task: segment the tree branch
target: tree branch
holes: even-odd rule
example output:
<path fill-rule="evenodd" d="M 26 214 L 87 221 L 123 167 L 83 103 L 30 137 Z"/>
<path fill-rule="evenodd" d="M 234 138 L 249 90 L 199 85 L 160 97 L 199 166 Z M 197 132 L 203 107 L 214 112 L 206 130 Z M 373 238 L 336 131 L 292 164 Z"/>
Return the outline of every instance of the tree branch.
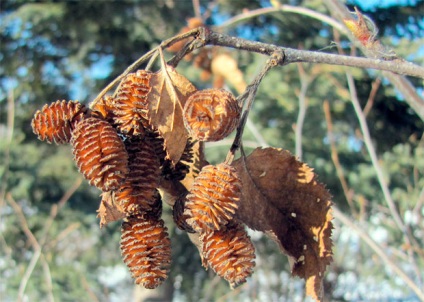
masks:
<path fill-rule="evenodd" d="M 344 174 L 343 168 L 340 162 L 335 141 L 336 141 L 334 135 L 333 128 L 333 124 L 331 115 L 329 102 L 326 99 L 323 103 L 323 108 L 325 116 L 327 127 L 327 134 L 330 145 L 331 153 L 331 157 L 335 167 L 337 175 L 339 179 L 346 199 L 351 211 L 355 218 L 359 216 L 354 205 L 352 197 L 352 192 L 349 188 Z"/>
<path fill-rule="evenodd" d="M 401 92 L 406 101 L 409 105 L 424 122 L 424 99 L 420 97 L 409 80 L 400 75 L 409 75 L 424 78 L 424 68 L 420 67 L 414 71 L 418 72 L 414 74 L 407 72 L 398 72 L 396 70 L 384 69 L 380 69 L 382 70 L 391 72 L 383 72 L 383 75 L 388 78 L 391 83 Z M 334 16 L 340 20 L 352 19 L 352 14 L 343 3 L 337 0 L 324 0 L 324 2 Z M 358 45 L 364 54 L 368 57 L 374 57 L 378 58 L 383 56 L 383 53 L 379 52 L 380 48 L 376 49 L 362 45 L 353 34 L 349 33 L 348 36 L 351 41 Z M 400 60 L 394 60 L 389 62 L 395 63 Z M 419 67 L 411 63 L 406 63 L 415 66 Z"/>
<path fill-rule="evenodd" d="M 382 169 L 378 161 L 377 155 L 373 144 L 371 138 L 365 117 L 361 109 L 357 95 L 356 89 L 352 75 L 348 73 L 346 73 L 348 85 L 351 95 L 351 100 L 358 118 L 365 144 L 371 159 L 372 164 L 376 172 L 378 180 L 386 202 L 389 208 L 391 216 L 392 216 L 397 226 L 402 232 L 404 235 L 404 240 L 408 245 L 413 246 L 415 241 L 409 228 L 403 221 L 399 213 L 392 197 Z M 412 263 L 416 269 L 417 267 L 414 252 L 410 251 L 409 255 L 411 264 Z M 418 277 L 420 272 L 416 272 Z"/>
<path fill-rule="evenodd" d="M 218 30 L 222 28 L 229 27 L 234 25 L 245 20 L 266 14 L 284 12 L 290 13 L 294 13 L 310 17 L 330 25 L 341 32 L 346 33 L 347 31 L 345 27 L 334 19 L 328 16 L 312 10 L 307 8 L 297 6 L 285 5 L 281 5 L 278 7 L 269 7 L 252 10 L 246 13 L 243 13 L 232 18 L 223 23 L 217 27 Z"/>
<path fill-rule="evenodd" d="M 375 59 L 349 56 L 312 51 L 301 50 L 278 46 L 270 44 L 248 40 L 211 31 L 206 36 L 206 44 L 231 48 L 253 52 L 269 56 L 276 52 L 280 52 L 284 55 L 284 59 L 278 65 L 285 65 L 298 62 L 304 62 L 348 66 L 362 68 L 367 68 L 390 71 L 395 73 L 417 77 L 424 79 L 424 68 L 415 64 L 399 59 L 389 61 L 381 59 Z"/>

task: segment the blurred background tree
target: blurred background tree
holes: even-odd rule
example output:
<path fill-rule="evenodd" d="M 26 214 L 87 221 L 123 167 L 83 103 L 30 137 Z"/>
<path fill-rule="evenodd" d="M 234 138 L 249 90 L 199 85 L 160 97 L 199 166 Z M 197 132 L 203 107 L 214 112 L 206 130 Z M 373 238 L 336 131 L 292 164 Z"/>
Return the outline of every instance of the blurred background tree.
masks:
<path fill-rule="evenodd" d="M 232 291 L 226 283 L 203 269 L 196 249 L 185 235 L 173 226 L 169 208 L 165 215 L 173 243 L 173 265 L 169 280 L 156 291 L 144 291 L 134 285 L 119 252 L 119 222 L 99 230 L 96 214 L 100 192 L 83 182 L 73 162 L 70 147 L 53 147 L 38 141 L 32 132 L 30 122 L 34 112 L 45 104 L 61 99 L 77 99 L 87 104 L 113 79 L 140 56 L 178 32 L 190 17 L 202 17 L 204 23 L 228 34 L 294 48 L 349 53 L 356 50 L 354 45 L 322 21 L 303 14 L 280 11 L 264 14 L 251 14 L 263 8 L 288 4 L 327 14 L 329 9 L 320 1 L 226 1 L 165 0 L 157 1 L 21 1 L 2 0 L 1 5 L 0 46 L 0 158 L 0 195 L 0 295 L 4 301 L 15 301 L 21 292 L 31 301 L 140 301 L 149 299 L 185 301 L 300 301 L 304 299 L 302 281 L 290 278 L 288 262 L 273 243 L 256 232 L 250 232 L 258 251 L 256 272 L 246 284 Z M 424 209 L 424 123 L 406 103 L 403 97 L 379 72 L 323 65 L 294 64 L 273 69 L 261 84 L 244 139 L 246 151 L 265 144 L 290 150 L 312 166 L 332 193 L 335 205 L 356 224 L 360 226 L 415 283 L 422 286 L 424 266 Z M 327 299 L 345 301 L 402 299 L 419 300 L 400 277 L 387 266 L 351 227 L 336 219 L 334 264 L 329 268 L 325 283 Z M 360 0 L 347 3 L 352 11 L 354 5 L 377 24 L 381 41 L 402 57 L 420 65 L 424 65 L 424 23 L 422 17 L 424 1 L 387 2 L 373 5 Z M 406 229 L 399 230 L 379 184 L 352 101 L 352 90 L 346 72 L 353 78 L 358 102 L 363 109 L 377 155 L 398 213 Z M 266 57 L 244 52 L 218 50 L 231 55 L 248 83 L 265 62 Z M 183 61 L 177 69 L 199 87 L 211 87 L 213 80 L 202 81 L 202 72 L 189 61 Z M 223 161 L 230 142 L 208 144 L 206 151 L 211 162 Z M 410 78 L 418 94 L 424 93 L 422 79 Z M 228 81 L 224 83 L 237 94 L 237 88 Z M 238 22 L 230 22 L 234 16 L 241 16 Z"/>

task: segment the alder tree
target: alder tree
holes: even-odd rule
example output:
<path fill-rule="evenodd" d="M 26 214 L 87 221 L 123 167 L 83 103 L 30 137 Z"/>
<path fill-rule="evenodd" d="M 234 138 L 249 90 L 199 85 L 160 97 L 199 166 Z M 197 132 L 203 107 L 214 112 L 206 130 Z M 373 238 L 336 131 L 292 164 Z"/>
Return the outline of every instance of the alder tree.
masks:
<path fill-rule="evenodd" d="M 76 165 L 88 182 L 102 191 L 98 214 L 101 228 L 113 221 L 121 220 L 121 254 L 136 283 L 148 288 L 156 288 L 167 278 L 171 261 L 171 239 L 161 215 L 163 206 L 171 206 L 175 224 L 187 233 L 198 249 L 205 268 L 210 268 L 233 288 L 245 282 L 254 271 L 255 251 L 245 227 L 263 232 L 277 243 L 282 253 L 289 258 L 292 275 L 305 279 L 306 293 L 316 300 L 322 300 L 322 284 L 326 268 L 332 261 L 332 230 L 331 195 L 309 165 L 300 161 L 287 150 L 276 148 L 258 148 L 250 154 L 244 153 L 242 134 L 258 88 L 263 78 L 271 68 L 297 62 L 308 62 L 374 68 L 424 78 L 422 69 L 391 54 L 383 59 L 354 57 L 291 49 L 237 38 L 218 33 L 192 20 L 189 27 L 144 55 L 104 89 L 87 107 L 78 101 L 57 101 L 36 112 L 32 121 L 33 132 L 48 143 L 71 144 Z M 238 85 L 237 77 L 233 77 L 233 85 L 239 93 L 237 97 L 224 88 L 211 60 L 218 47 L 227 47 L 264 54 L 270 57 L 263 68 L 248 86 Z M 202 70 L 202 76 L 206 78 L 215 75 L 214 88 L 199 90 L 183 75 L 176 70 L 182 59 L 191 61 Z M 226 158 L 219 164 L 211 165 L 203 152 L 205 142 L 220 141 L 234 132 L 235 138 Z M 366 47 L 380 47 L 361 14 L 356 11 L 356 18 L 347 20 L 345 24 Z M 151 70 L 157 60 L 161 63 L 159 70 Z M 164 59 L 169 54 L 173 55 L 170 60 Z"/>

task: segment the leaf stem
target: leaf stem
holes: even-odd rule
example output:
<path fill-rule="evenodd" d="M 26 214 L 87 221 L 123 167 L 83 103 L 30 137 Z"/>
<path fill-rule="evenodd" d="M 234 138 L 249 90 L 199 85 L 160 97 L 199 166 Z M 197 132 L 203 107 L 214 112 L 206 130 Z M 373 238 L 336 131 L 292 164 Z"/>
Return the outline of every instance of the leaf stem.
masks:
<path fill-rule="evenodd" d="M 117 77 L 104 88 L 96 97 L 92 102 L 90 106 L 93 107 L 102 97 L 128 74 L 133 71 L 146 61 L 152 57 L 156 55 L 159 49 L 163 49 L 168 47 L 178 42 L 187 38 L 197 36 L 205 29 L 201 27 L 189 31 L 185 33 L 178 35 L 164 41 L 158 46 L 148 52 L 142 56 L 132 64 L 121 74 Z"/>
<path fill-rule="evenodd" d="M 237 99 L 239 103 L 244 105 L 245 108 L 243 112 L 238 126 L 235 138 L 226 158 L 225 163 L 229 164 L 233 161 L 235 153 L 240 148 L 242 139 L 243 132 L 247 121 L 248 115 L 253 105 L 254 100 L 259 86 L 264 76 L 268 73 L 270 69 L 280 64 L 284 59 L 284 54 L 276 50 L 266 62 L 264 67 L 251 83 L 247 87 L 244 93 L 240 95 Z"/>

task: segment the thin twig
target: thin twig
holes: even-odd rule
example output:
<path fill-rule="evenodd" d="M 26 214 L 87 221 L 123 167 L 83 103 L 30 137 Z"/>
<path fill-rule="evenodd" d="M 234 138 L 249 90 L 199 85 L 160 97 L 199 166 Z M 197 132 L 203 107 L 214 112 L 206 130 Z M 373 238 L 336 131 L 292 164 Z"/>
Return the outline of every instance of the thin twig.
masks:
<path fill-rule="evenodd" d="M 307 75 L 301 63 L 297 63 L 299 75 L 301 88 L 298 97 L 299 106 L 299 110 L 295 130 L 295 153 L 299 160 L 302 160 L 302 149 L 303 127 L 306 115 L 308 104 L 306 96 L 307 91 L 311 81 Z"/>
<path fill-rule="evenodd" d="M 341 184 L 346 200 L 354 217 L 358 217 L 357 211 L 353 203 L 352 196 L 352 192 L 349 188 L 345 177 L 342 165 L 340 163 L 336 145 L 335 142 L 333 129 L 333 125 L 329 103 L 326 99 L 323 103 L 323 108 L 325 116 L 327 127 L 327 134 L 330 144 L 331 153 L 331 157 L 336 169 L 336 172 Z"/>
<path fill-rule="evenodd" d="M 6 199 L 11 206 L 14 210 L 18 217 L 22 229 L 25 234 L 33 247 L 34 253 L 21 280 L 18 291 L 18 296 L 17 301 L 24 301 L 24 296 L 25 290 L 31 275 L 40 257 L 42 249 L 41 246 L 29 227 L 26 219 L 21 207 L 15 201 L 10 193 L 6 193 Z"/>
<path fill-rule="evenodd" d="M 278 65 L 284 58 L 281 52 L 278 51 L 272 54 L 259 74 L 255 78 L 252 83 L 248 85 L 244 93 L 237 98 L 238 102 L 244 104 L 244 110 L 238 126 L 235 138 L 233 144 L 228 153 L 226 158 L 225 163 L 230 164 L 234 158 L 235 152 L 240 148 L 243 132 L 247 121 L 248 115 L 253 105 L 257 90 L 264 76 L 268 73 L 270 69 Z"/>
<path fill-rule="evenodd" d="M 19 218 L 20 224 L 22 229 L 28 238 L 34 250 L 34 253 L 21 280 L 18 292 L 18 301 L 22 301 L 24 296 L 25 290 L 28 282 L 37 263 L 41 256 L 42 261 L 46 260 L 42 257 L 42 250 L 47 241 L 49 230 L 58 212 L 66 203 L 82 183 L 82 178 L 78 178 L 71 188 L 64 194 L 57 204 L 54 204 L 51 209 L 49 217 L 44 226 L 43 234 L 39 242 L 30 229 L 24 214 L 21 208 L 14 200 L 10 193 L 6 194 L 6 199 L 15 211 Z M 42 266 L 46 277 L 46 281 L 49 291 L 48 295 L 49 297 L 49 301 L 54 301 L 52 291 L 51 274 L 46 261 Z"/>
<path fill-rule="evenodd" d="M 397 209 L 390 192 L 382 169 L 378 161 L 377 155 L 371 139 L 366 119 L 361 109 L 357 95 L 354 81 L 352 75 L 348 72 L 346 73 L 348 85 L 351 95 L 351 100 L 358 118 L 365 145 L 370 156 L 372 164 L 376 172 L 378 180 L 384 196 L 384 198 L 389 208 L 392 217 L 398 227 L 404 235 L 404 239 L 407 244 L 411 246 L 415 246 L 415 241 L 412 237 L 412 234 L 407 225 L 405 225 Z M 411 249 L 409 254 L 411 263 L 414 266 L 418 279 L 421 279 L 417 264 L 416 263 L 414 251 Z"/>
<path fill-rule="evenodd" d="M 406 233 L 406 229 L 402 219 L 399 214 L 389 191 L 387 182 L 386 182 L 383 171 L 378 161 L 377 155 L 374 147 L 366 120 L 361 108 L 356 92 L 356 88 L 353 77 L 350 73 L 346 73 L 347 82 L 351 96 L 351 101 L 358 119 L 363 137 L 365 145 L 368 151 L 371 161 L 376 172 L 379 183 L 383 193 L 384 197 L 389 208 L 391 214 L 399 229 L 404 233 Z"/>
<path fill-rule="evenodd" d="M 377 79 L 373 81 L 370 93 L 366 104 L 363 111 L 365 118 L 368 115 L 374 103 L 377 92 L 381 84 L 381 80 L 382 79 L 378 78 Z"/>
<path fill-rule="evenodd" d="M 104 88 L 91 103 L 91 106 L 93 106 L 110 90 L 127 75 L 153 56 L 158 52 L 158 49 L 163 49 L 168 47 L 182 40 L 198 35 L 204 28 L 200 27 L 178 35 L 164 41 L 158 46 L 148 52 L 141 57 L 132 64 L 121 74 L 117 77 Z"/>
<path fill-rule="evenodd" d="M 233 26 L 240 22 L 245 21 L 245 20 L 266 14 L 283 12 L 300 14 L 301 15 L 307 16 L 328 24 L 345 34 L 346 30 L 344 26 L 336 20 L 328 16 L 312 10 L 303 7 L 286 5 L 281 5 L 277 8 L 273 7 L 262 8 L 254 10 L 244 13 L 238 15 L 228 20 L 217 27 L 218 30 L 222 28 Z"/>
<path fill-rule="evenodd" d="M 192 0 L 193 8 L 195 17 L 199 19 L 203 18 L 202 17 L 201 13 L 200 4 L 199 0 Z"/>
<path fill-rule="evenodd" d="M 206 43 L 210 45 L 220 46 L 233 48 L 258 53 L 269 56 L 276 52 L 280 52 L 284 55 L 284 59 L 278 65 L 285 65 L 298 62 L 305 62 L 325 64 L 348 66 L 360 68 L 366 68 L 390 71 L 395 73 L 418 77 L 424 79 L 424 67 L 402 60 L 397 60 L 387 61 L 380 59 L 375 59 L 360 57 L 347 56 L 336 54 L 332 54 L 315 51 L 300 50 L 291 48 L 276 46 L 276 45 L 253 41 L 214 32 L 209 32 Z"/>
<path fill-rule="evenodd" d="M 228 146 L 230 147 L 233 143 L 233 139 L 228 138 L 219 141 L 213 142 L 208 142 L 205 146 L 206 149 L 213 148 L 224 147 Z M 258 141 L 248 140 L 243 140 L 243 146 L 246 147 L 253 149 L 260 147 L 262 147 L 269 146 L 256 142 Z M 248 120 L 247 125 L 249 122 Z"/>
<path fill-rule="evenodd" d="M 15 100 L 13 90 L 10 90 L 8 94 L 7 101 L 7 131 L 5 143 L 4 148 L 5 146 L 4 154 L 3 163 L 3 168 L 4 172 L 1 178 L 0 191 L 0 206 L 5 205 L 4 199 L 6 194 L 8 181 L 10 161 L 10 149 L 13 138 L 14 127 L 15 117 Z"/>
<path fill-rule="evenodd" d="M 252 134 L 260 146 L 264 147 L 268 147 L 269 146 L 265 139 L 261 133 L 258 129 L 256 125 L 252 122 L 250 118 L 248 118 L 246 124 L 246 125 L 248 129 Z M 248 146 L 246 141 L 243 141 L 243 145 L 246 146 Z"/>
<path fill-rule="evenodd" d="M 404 281 L 407 286 L 413 290 L 420 300 L 424 301 L 424 292 L 410 279 L 408 275 L 403 272 L 402 269 L 387 256 L 382 248 L 369 236 L 367 232 L 363 230 L 342 213 L 337 207 L 333 205 L 332 209 L 334 217 L 340 221 L 358 234 L 363 241 L 375 252 L 384 263 L 388 266 Z"/>

